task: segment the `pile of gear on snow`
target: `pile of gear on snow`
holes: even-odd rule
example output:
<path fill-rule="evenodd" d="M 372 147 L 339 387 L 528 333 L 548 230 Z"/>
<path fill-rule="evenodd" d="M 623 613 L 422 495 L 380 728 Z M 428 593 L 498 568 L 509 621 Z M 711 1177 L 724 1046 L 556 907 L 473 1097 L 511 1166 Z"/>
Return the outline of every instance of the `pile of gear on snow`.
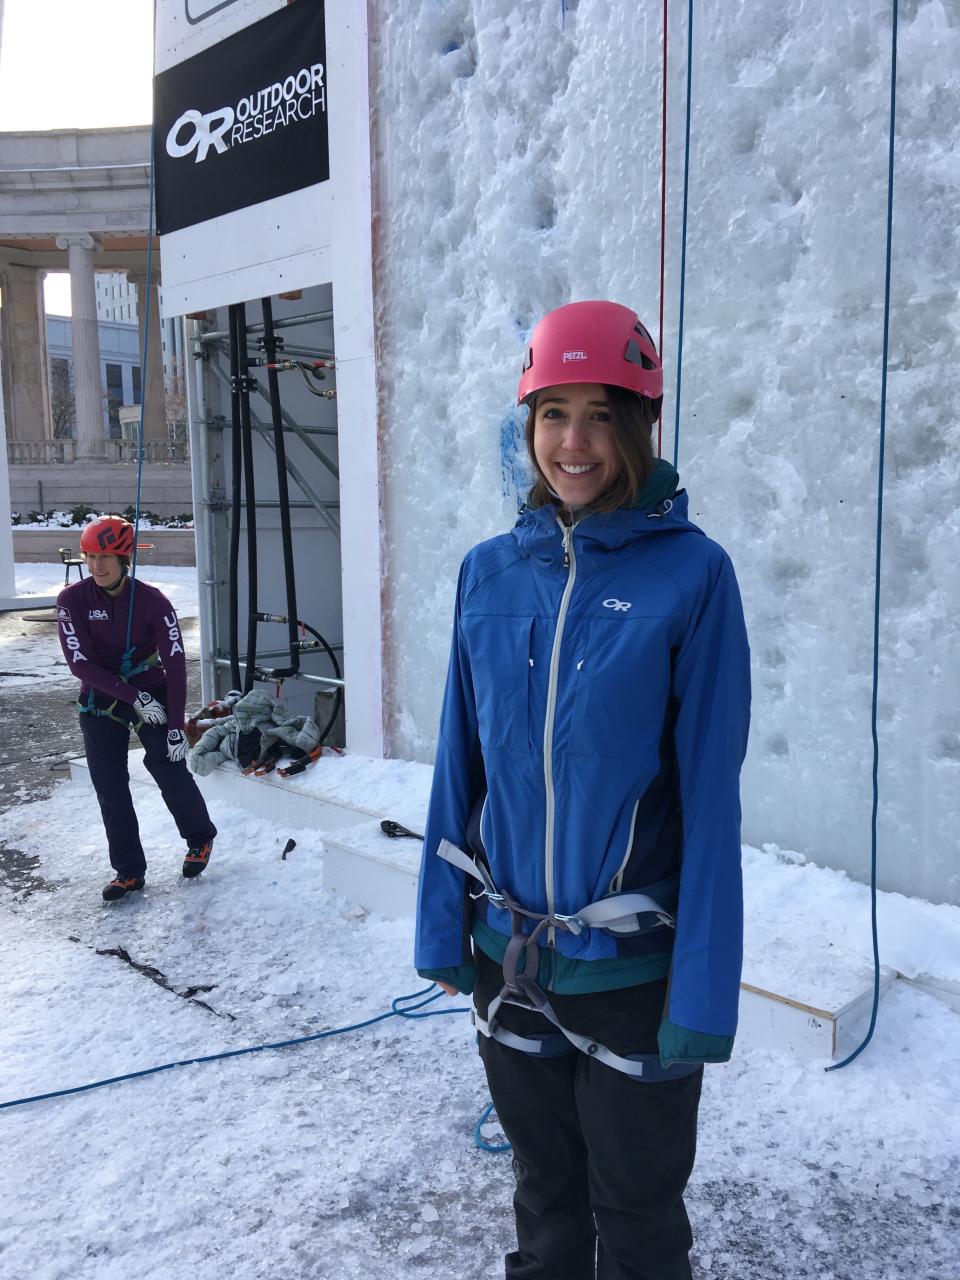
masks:
<path fill-rule="evenodd" d="M 282 703 L 263 690 L 255 689 L 243 694 L 235 690 L 204 708 L 187 722 L 186 732 L 191 748 L 188 758 L 189 768 L 203 777 L 225 762 L 236 762 L 244 773 L 262 776 L 275 770 L 284 777 L 301 772 L 323 754 L 319 728 L 312 718 L 305 716 L 290 716 Z M 276 768 L 283 758 L 291 762 L 284 767 Z"/>

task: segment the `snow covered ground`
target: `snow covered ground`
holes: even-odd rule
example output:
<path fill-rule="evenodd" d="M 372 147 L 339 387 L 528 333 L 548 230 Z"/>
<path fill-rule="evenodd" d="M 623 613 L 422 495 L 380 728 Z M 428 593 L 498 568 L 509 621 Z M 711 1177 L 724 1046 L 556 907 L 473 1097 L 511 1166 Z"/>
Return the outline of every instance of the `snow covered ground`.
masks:
<path fill-rule="evenodd" d="M 417 1022 L 394 1020 L 332 1040 L 177 1070 L 72 1097 L 0 1112 L 5 1157 L 0 1182 L 0 1275 L 78 1280 L 297 1277 L 484 1277 L 502 1274 L 499 1256 L 510 1245 L 510 1160 L 474 1151 L 470 1131 L 487 1098 L 466 1019 L 461 1015 Z M 214 813 L 221 832 L 212 868 L 196 885 L 179 880 L 179 843 L 157 793 L 138 788 L 137 799 L 150 870 L 146 894 L 116 907 L 103 907 L 97 889 L 107 870 L 95 798 L 88 790 L 64 783 L 50 798 L 0 815 L 0 841 L 24 854 L 0 898 L 0 957 L 6 1012 L 0 1032 L 0 1102 L 185 1058 L 300 1035 L 364 1019 L 388 1008 L 392 997 L 423 988 L 410 967 L 410 925 L 368 917 L 322 891 L 322 835 L 264 823 L 243 812 Z M 960 1118 L 953 1101 L 960 1056 L 960 1016 L 924 994 L 898 984 L 885 999 L 875 1041 L 857 1063 L 839 1074 L 771 1052 L 739 1052 L 731 1066 L 707 1069 L 698 1166 L 689 1192 L 699 1276 L 737 1280 L 957 1279 Z M 201 988 L 192 1000 L 180 998 L 109 953 L 117 949 L 161 972 L 175 993 Z M 280 856 L 288 837 L 298 842 L 285 861 Z"/>

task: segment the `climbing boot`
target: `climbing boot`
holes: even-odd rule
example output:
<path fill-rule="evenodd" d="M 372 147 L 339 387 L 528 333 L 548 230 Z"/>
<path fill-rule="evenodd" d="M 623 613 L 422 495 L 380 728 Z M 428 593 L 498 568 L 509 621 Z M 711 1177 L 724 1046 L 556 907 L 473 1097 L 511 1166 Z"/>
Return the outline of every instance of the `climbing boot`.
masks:
<path fill-rule="evenodd" d="M 145 882 L 144 877 L 127 877 L 117 876 L 102 888 L 102 896 L 105 901 L 111 901 L 120 899 L 133 892 L 143 890 Z"/>
<path fill-rule="evenodd" d="M 186 878 L 194 878 L 200 875 L 208 864 L 212 851 L 212 841 L 208 841 L 198 847 L 189 849 L 182 866 L 182 875 Z"/>

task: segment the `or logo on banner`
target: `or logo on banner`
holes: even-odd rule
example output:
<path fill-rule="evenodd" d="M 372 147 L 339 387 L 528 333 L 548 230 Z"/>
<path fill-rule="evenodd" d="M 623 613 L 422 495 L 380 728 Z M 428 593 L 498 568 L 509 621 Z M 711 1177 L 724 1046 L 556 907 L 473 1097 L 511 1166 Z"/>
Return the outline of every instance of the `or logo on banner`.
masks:
<path fill-rule="evenodd" d="M 230 148 L 250 142 L 298 121 L 305 121 L 326 110 L 323 63 L 317 63 L 268 86 L 241 98 L 235 106 L 226 106 L 204 114 L 193 108 L 186 110 L 169 130 L 166 139 L 166 153 L 174 159 L 186 158 L 196 151 L 195 162 L 201 163 L 212 149 L 221 155 Z"/>
<path fill-rule="evenodd" d="M 286 6 L 155 77 L 154 111 L 157 224 L 161 235 L 206 221 L 329 179 L 324 4 L 320 0 Z"/>

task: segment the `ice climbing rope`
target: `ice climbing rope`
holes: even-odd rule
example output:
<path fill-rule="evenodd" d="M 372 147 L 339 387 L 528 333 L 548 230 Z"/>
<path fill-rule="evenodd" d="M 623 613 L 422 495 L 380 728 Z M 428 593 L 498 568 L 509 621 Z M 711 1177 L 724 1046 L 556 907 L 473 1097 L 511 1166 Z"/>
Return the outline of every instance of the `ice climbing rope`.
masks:
<path fill-rule="evenodd" d="M 81 1085 L 0 1102 L 0 1110 L 49 1101 L 91 1091 L 131 1080 L 143 1078 L 180 1067 L 200 1065 L 263 1052 L 286 1049 L 368 1028 L 393 1017 L 413 1019 L 464 1014 L 471 1012 L 465 1006 L 422 1011 L 445 994 L 432 984 L 422 990 L 393 998 L 389 1010 L 362 1021 L 292 1039 L 241 1048 L 172 1062 L 91 1082 Z M 510 1150 L 510 1145 L 489 1144 L 482 1136 L 481 1127 L 488 1119 L 493 1109 L 492 1101 L 482 1113 L 474 1128 L 474 1141 L 477 1148 L 494 1154 Z"/>
<path fill-rule="evenodd" d="M 842 1061 L 827 1067 L 827 1071 L 838 1070 L 853 1062 L 869 1044 L 876 1026 L 880 991 L 880 965 L 877 918 L 877 839 L 879 796 L 879 759 L 878 714 L 879 662 L 883 497 L 889 343 L 895 147 L 898 11 L 898 0 L 892 0 L 892 19 L 886 234 L 884 300 L 876 530 L 871 725 L 873 750 L 871 836 L 871 926 L 874 972 L 872 1009 L 868 1028 L 862 1043 Z"/>
<path fill-rule="evenodd" d="M 367 1028 L 393 1017 L 418 1018 L 468 1013 L 465 1007 L 418 1012 L 442 996 L 442 991 L 434 991 L 435 983 L 422 990 L 393 998 L 389 1010 L 362 1021 L 296 1038 L 250 1046 L 171 1062 L 67 1088 L 0 1102 L 0 1111 L 24 1105 L 42 1102 L 86 1092 L 127 1081 L 142 1078 L 179 1067 L 205 1064 L 268 1051 L 285 1049 Z"/>
<path fill-rule="evenodd" d="M 662 69 L 661 182 L 660 249 L 659 310 L 658 352 L 662 369 L 663 359 L 665 265 L 667 165 L 667 104 L 668 38 L 668 0 L 663 0 Z M 657 457 L 662 456 L 662 401 L 661 410 L 657 420 Z"/>
<path fill-rule="evenodd" d="M 132 643 L 132 632 L 138 553 L 138 540 L 142 487 L 142 474 L 144 455 L 145 409 L 149 385 L 148 373 L 150 318 L 150 293 L 153 274 L 153 258 L 155 183 L 154 139 L 151 128 L 150 147 L 148 209 L 147 266 L 144 296 L 143 346 L 141 353 L 141 399 L 138 432 L 138 456 L 135 513 L 133 525 L 134 539 L 125 648 L 120 664 L 119 675 L 125 682 L 148 668 L 144 663 L 133 665 L 134 647 Z"/>
<path fill-rule="evenodd" d="M 693 39 L 693 0 L 688 0 L 686 90 L 686 108 L 681 245 L 680 284 L 676 383 L 673 466 L 678 468 L 680 429 L 682 359 L 683 351 L 686 261 L 688 217 L 689 172 L 692 94 Z"/>

